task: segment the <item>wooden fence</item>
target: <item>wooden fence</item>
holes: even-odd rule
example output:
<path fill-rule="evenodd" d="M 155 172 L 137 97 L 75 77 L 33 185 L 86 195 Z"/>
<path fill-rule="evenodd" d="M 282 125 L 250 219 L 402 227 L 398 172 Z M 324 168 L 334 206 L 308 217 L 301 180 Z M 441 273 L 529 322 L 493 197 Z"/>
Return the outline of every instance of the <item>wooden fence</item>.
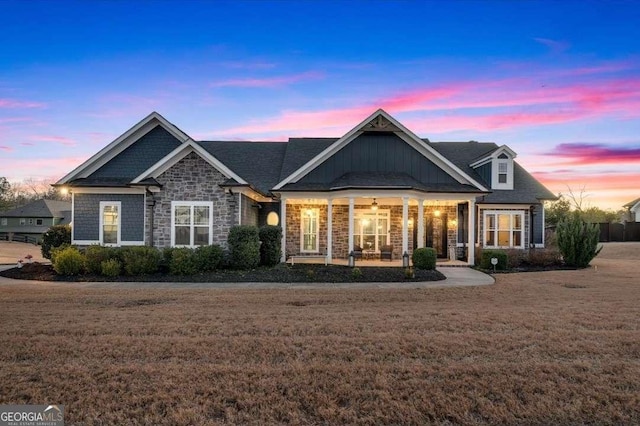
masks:
<path fill-rule="evenodd" d="M 600 233 L 599 242 L 615 242 L 636 241 L 640 241 L 640 222 L 625 222 L 624 224 L 620 223 L 599 223 Z"/>

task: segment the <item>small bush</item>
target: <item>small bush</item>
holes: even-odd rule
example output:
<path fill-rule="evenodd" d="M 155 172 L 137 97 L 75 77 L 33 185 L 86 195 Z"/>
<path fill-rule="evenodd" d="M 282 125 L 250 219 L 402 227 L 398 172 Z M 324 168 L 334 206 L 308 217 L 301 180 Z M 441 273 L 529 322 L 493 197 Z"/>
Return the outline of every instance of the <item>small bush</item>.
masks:
<path fill-rule="evenodd" d="M 71 246 L 70 244 L 65 243 L 58 247 L 55 247 L 50 250 L 50 259 L 53 265 L 54 262 L 55 264 L 55 260 L 58 253 Z"/>
<path fill-rule="evenodd" d="M 599 232 L 599 228 L 598 224 L 589 224 L 585 222 L 576 215 L 573 215 L 561 221 L 557 227 L 557 243 L 565 263 L 569 266 L 581 268 L 587 267 L 593 258 L 597 256 L 603 247 L 598 248 Z"/>
<path fill-rule="evenodd" d="M 260 250 L 260 263 L 265 266 L 273 266 L 279 263 L 281 258 L 281 249 L 282 229 L 278 226 L 272 226 L 269 225 L 261 227 L 259 230 Z"/>
<path fill-rule="evenodd" d="M 79 252 L 77 248 L 70 246 L 58 251 L 55 255 L 55 260 L 52 266 L 57 274 L 70 276 L 79 275 L 84 271 L 85 257 Z"/>
<path fill-rule="evenodd" d="M 418 269 L 429 270 L 433 270 L 436 268 L 436 264 L 437 254 L 434 248 L 429 247 L 427 248 L 421 248 L 415 249 L 412 255 L 412 260 L 414 267 Z"/>
<path fill-rule="evenodd" d="M 121 271 L 121 262 L 116 259 L 112 258 L 106 260 L 101 263 L 101 274 L 108 277 L 116 277 L 120 275 Z"/>
<path fill-rule="evenodd" d="M 493 269 L 494 267 L 491 262 L 491 258 L 497 258 L 499 262 L 495 266 L 496 270 L 506 270 L 508 267 L 508 256 L 506 252 L 502 250 L 498 250 L 484 249 L 482 252 L 482 256 L 480 260 L 480 268 L 485 269 Z"/>
<path fill-rule="evenodd" d="M 529 264 L 529 251 L 521 249 L 509 249 L 504 251 L 507 256 L 507 269 L 514 269 L 522 267 Z M 489 260 L 489 269 L 493 269 L 493 265 L 491 265 Z"/>
<path fill-rule="evenodd" d="M 175 248 L 171 250 L 171 257 L 169 265 L 169 270 L 172 275 L 195 275 L 198 271 L 196 263 L 196 256 L 194 250 L 187 248 Z"/>
<path fill-rule="evenodd" d="M 405 276 L 405 280 L 406 279 L 410 280 L 415 278 L 415 274 L 414 269 L 409 267 L 410 268 L 405 268 L 404 272 Z"/>
<path fill-rule="evenodd" d="M 107 260 L 113 259 L 117 259 L 117 249 L 97 245 L 93 245 L 86 248 L 84 252 L 87 272 L 93 274 L 97 275 L 102 274 L 102 263 Z"/>
<path fill-rule="evenodd" d="M 139 275 L 152 274 L 158 271 L 162 256 L 160 252 L 155 247 L 141 246 L 122 248 L 122 259 L 125 272 L 129 275 Z"/>
<path fill-rule="evenodd" d="M 257 227 L 248 225 L 239 225 L 231 228 L 228 239 L 230 251 L 232 267 L 239 269 L 252 269 L 258 267 L 260 260 L 260 243 L 258 229 Z"/>
<path fill-rule="evenodd" d="M 198 272 L 208 272 L 217 270 L 221 267 L 224 255 L 223 249 L 217 245 L 212 245 L 208 246 L 201 246 L 195 249 L 194 257 L 195 266 Z"/>
<path fill-rule="evenodd" d="M 71 229 L 69 225 L 56 225 L 48 229 L 43 235 L 41 241 L 41 250 L 43 257 L 51 260 L 51 250 L 66 244 L 71 246 Z"/>
<path fill-rule="evenodd" d="M 359 280 L 362 276 L 363 274 L 361 269 L 357 267 L 354 267 L 351 272 L 351 277 L 353 281 Z"/>
<path fill-rule="evenodd" d="M 529 251 L 528 260 L 529 265 L 537 267 L 543 267 L 558 266 L 562 264 L 562 259 L 560 254 L 557 249 L 533 249 Z"/>
<path fill-rule="evenodd" d="M 162 250 L 162 257 L 159 266 L 160 271 L 165 272 L 170 272 L 170 265 L 172 260 L 173 252 L 177 249 L 172 247 L 167 247 Z"/>

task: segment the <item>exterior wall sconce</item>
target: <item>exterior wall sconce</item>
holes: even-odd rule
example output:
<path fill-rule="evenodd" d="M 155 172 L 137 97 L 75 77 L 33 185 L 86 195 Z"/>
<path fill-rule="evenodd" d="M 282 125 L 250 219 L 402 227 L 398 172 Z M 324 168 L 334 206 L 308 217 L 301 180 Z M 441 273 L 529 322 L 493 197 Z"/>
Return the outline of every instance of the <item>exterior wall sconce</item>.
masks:
<path fill-rule="evenodd" d="M 435 210 L 433 213 L 435 217 L 439 217 L 441 213 L 439 210 Z"/>
<path fill-rule="evenodd" d="M 377 211 L 378 207 L 378 203 L 376 202 L 376 198 L 374 198 L 372 203 L 371 206 L 371 210 L 373 211 Z"/>
<path fill-rule="evenodd" d="M 409 227 L 413 227 L 414 223 L 414 221 L 411 217 L 411 219 L 408 219 L 408 225 Z"/>
<path fill-rule="evenodd" d="M 451 227 L 456 227 L 458 223 L 457 220 L 454 219 L 450 221 Z"/>
<path fill-rule="evenodd" d="M 409 254 L 405 251 L 403 255 L 402 256 L 402 263 L 404 268 L 410 267 L 409 266 Z"/>
<path fill-rule="evenodd" d="M 273 211 L 268 213 L 266 220 L 267 224 L 271 226 L 277 226 L 279 223 L 279 217 L 277 213 Z"/>

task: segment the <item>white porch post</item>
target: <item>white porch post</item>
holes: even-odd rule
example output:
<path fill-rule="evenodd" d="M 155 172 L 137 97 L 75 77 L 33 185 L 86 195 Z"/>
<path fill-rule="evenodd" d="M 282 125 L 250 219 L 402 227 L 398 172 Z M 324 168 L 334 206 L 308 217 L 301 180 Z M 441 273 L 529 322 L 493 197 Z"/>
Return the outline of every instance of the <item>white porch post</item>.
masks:
<path fill-rule="evenodd" d="M 423 199 L 418 199 L 418 209 L 417 240 L 418 238 L 417 245 L 418 248 L 423 248 L 425 240 L 424 235 L 424 210 Z"/>
<path fill-rule="evenodd" d="M 408 252 L 408 197 L 403 197 L 402 223 L 402 251 L 401 255 L 404 255 L 405 252 Z"/>
<path fill-rule="evenodd" d="M 280 218 L 280 222 L 282 230 L 281 251 L 282 251 L 281 256 L 281 262 L 286 262 L 286 198 L 282 196 L 281 201 Z"/>
<path fill-rule="evenodd" d="M 472 266 L 475 264 L 475 237 L 474 239 L 475 231 L 475 200 L 470 200 L 468 203 L 468 210 L 469 208 L 468 217 L 468 244 L 467 248 L 468 264 Z"/>
<path fill-rule="evenodd" d="M 349 197 L 348 220 L 349 221 L 348 226 L 348 245 L 347 256 L 353 251 L 354 243 L 354 231 L 353 227 L 354 217 L 354 199 L 351 197 Z"/>
<path fill-rule="evenodd" d="M 332 204 L 333 200 L 329 197 L 327 200 L 327 247 L 326 254 L 328 263 L 331 264 L 332 262 L 332 215 L 333 217 L 332 208 Z"/>

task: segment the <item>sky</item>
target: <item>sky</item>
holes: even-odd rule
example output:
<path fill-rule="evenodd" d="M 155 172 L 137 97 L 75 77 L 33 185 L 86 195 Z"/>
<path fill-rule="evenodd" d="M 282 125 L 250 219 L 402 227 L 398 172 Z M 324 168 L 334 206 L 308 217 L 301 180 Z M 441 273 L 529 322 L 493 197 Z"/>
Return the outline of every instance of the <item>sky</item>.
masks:
<path fill-rule="evenodd" d="M 196 140 L 285 140 L 289 137 L 340 137 L 380 107 L 384 109 L 419 136 L 435 141 L 481 141 L 507 145 L 518 154 L 517 161 L 555 193 L 584 192 L 588 205 L 617 210 L 640 195 L 640 2 L 634 1 L 272 1 L 172 1 L 46 2 L 0 0 L 0 175 L 14 182 L 29 178 L 56 181 L 155 110 Z"/>

